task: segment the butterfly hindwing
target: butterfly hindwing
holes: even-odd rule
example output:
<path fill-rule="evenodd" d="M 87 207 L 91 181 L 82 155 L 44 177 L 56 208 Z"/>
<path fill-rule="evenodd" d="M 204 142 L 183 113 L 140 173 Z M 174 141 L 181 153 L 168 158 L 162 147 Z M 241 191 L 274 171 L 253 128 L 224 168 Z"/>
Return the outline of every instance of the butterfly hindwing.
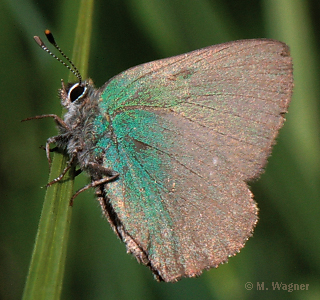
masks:
<path fill-rule="evenodd" d="M 284 120 L 283 116 L 290 100 L 292 85 L 292 69 L 287 47 L 282 43 L 271 40 L 246 40 L 209 47 L 174 57 L 148 63 L 130 69 L 111 79 L 101 90 L 100 112 L 109 121 L 108 134 L 100 142 L 105 150 L 104 166 L 115 170 L 120 174 L 117 180 L 105 186 L 110 203 L 122 224 L 125 236 L 132 242 L 127 242 L 128 251 L 134 252 L 136 246 L 146 257 L 144 262 L 164 281 L 174 281 L 183 276 L 194 276 L 200 274 L 203 269 L 217 266 L 239 251 L 250 235 L 257 220 L 257 208 L 245 181 L 254 178 L 261 172 L 278 131 Z"/>

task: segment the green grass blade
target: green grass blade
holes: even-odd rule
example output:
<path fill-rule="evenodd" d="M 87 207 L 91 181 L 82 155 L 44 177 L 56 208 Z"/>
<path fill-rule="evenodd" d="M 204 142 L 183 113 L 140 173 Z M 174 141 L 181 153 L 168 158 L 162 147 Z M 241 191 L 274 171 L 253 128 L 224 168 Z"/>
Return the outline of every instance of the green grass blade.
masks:
<path fill-rule="evenodd" d="M 64 177 L 62 181 L 47 189 L 33 252 L 23 296 L 23 299 L 59 299 L 61 294 L 67 249 L 69 231 L 71 220 L 71 216 L 72 208 L 68 205 L 73 192 L 73 184 L 74 170 L 70 170 Z M 88 62 L 91 32 L 91 27 L 93 11 L 93 0 L 82 0 L 80 5 L 79 14 L 73 53 L 73 61 L 75 65 L 79 66 L 79 70 L 83 76 L 87 77 Z M 68 159 L 65 155 L 57 153 L 54 156 L 49 181 L 59 176 L 65 167 Z"/>
<path fill-rule="evenodd" d="M 274 1 L 264 1 L 265 14 L 267 22 L 267 28 L 272 36 L 285 42 L 290 46 L 294 69 L 294 91 L 292 101 L 289 108 L 286 125 L 282 131 L 284 151 L 278 159 L 278 166 L 289 156 L 292 160 L 286 162 L 286 169 L 292 171 L 284 176 L 271 166 L 267 175 L 264 179 L 266 184 L 264 188 L 266 194 L 268 193 L 273 200 L 273 204 L 278 210 L 284 220 L 291 236 L 295 238 L 295 243 L 309 255 L 305 255 L 312 265 L 320 268 L 319 250 L 320 246 L 319 233 L 313 229 L 319 227 L 319 209 L 315 209 L 318 205 L 320 196 L 319 183 L 320 146 L 319 113 L 317 109 L 319 101 L 319 64 L 317 44 L 312 25 L 310 14 L 311 7 L 309 1 L 296 0 L 292 1 L 286 0 Z M 288 200 L 281 199 L 284 193 Z M 273 17 L 277 15 L 276 22 Z M 286 192 L 280 193 L 281 189 Z"/>

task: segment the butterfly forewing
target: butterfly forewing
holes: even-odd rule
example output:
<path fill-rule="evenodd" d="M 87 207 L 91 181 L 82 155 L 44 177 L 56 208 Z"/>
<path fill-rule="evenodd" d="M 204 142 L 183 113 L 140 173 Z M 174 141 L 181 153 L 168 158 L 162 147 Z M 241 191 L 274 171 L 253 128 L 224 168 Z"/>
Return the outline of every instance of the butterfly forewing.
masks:
<path fill-rule="evenodd" d="M 257 220 L 257 209 L 246 183 L 250 179 L 257 177 L 265 164 L 275 138 L 284 120 L 283 116 L 286 111 L 291 97 L 292 85 L 292 65 L 286 44 L 271 40 L 244 40 L 205 48 L 174 57 L 148 63 L 130 69 L 114 77 L 101 89 L 100 113 L 109 120 L 108 129 L 111 133 L 99 141 L 105 148 L 104 166 L 119 172 L 119 179 L 105 186 L 107 195 L 115 213 L 121 221 L 122 232 L 121 237 L 126 241 L 128 249 L 137 256 L 137 251 L 146 258 L 143 263 L 147 264 L 160 279 L 172 282 L 184 276 L 194 276 L 200 274 L 203 269 L 217 266 L 239 251 L 249 237 Z"/>

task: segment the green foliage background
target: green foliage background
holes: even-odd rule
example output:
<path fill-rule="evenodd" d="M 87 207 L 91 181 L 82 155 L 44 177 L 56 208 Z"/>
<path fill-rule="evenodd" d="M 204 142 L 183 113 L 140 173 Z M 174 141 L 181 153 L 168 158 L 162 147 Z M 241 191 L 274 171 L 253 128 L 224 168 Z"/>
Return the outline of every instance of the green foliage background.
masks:
<path fill-rule="evenodd" d="M 320 299 L 320 187 L 319 52 L 319 25 L 320 5 L 318 1 L 294 0 L 227 0 L 96 0 L 89 70 L 90 76 L 99 87 L 111 77 L 134 65 L 182 53 L 213 44 L 237 39 L 266 37 L 282 40 L 290 46 L 294 62 L 295 89 L 286 124 L 282 130 L 265 172 L 259 181 L 250 184 L 260 209 L 260 219 L 254 234 L 240 254 L 230 259 L 229 263 L 204 273 L 200 278 L 183 280 L 174 284 L 157 283 L 147 268 L 137 264 L 134 258 L 126 254 L 124 245 L 120 242 L 102 217 L 92 191 L 84 193 L 76 199 L 73 211 L 62 299 L 268 299 L 272 298 L 291 299 Z M 0 165 L 1 207 L 0 230 L 0 299 L 21 299 L 43 202 L 48 175 L 48 167 L 44 152 L 38 146 L 44 144 L 48 137 L 57 134 L 52 120 L 37 120 L 26 123 L 19 122 L 26 117 L 50 113 L 60 114 L 61 110 L 58 98 L 53 100 L 62 78 L 68 79 L 68 71 L 40 49 L 33 40 L 34 35 L 43 35 L 43 30 L 50 27 L 63 51 L 71 56 L 78 10 L 77 1 L 66 0 L 62 1 L 5 0 L 0 2 L 1 111 Z M 272 291 L 272 282 L 309 284 L 308 291 Z M 88 178 L 82 175 L 76 179 L 76 188 L 83 186 Z M 264 283 L 268 290 L 257 291 L 257 282 Z M 253 282 L 253 290 L 245 289 L 246 282 Z"/>

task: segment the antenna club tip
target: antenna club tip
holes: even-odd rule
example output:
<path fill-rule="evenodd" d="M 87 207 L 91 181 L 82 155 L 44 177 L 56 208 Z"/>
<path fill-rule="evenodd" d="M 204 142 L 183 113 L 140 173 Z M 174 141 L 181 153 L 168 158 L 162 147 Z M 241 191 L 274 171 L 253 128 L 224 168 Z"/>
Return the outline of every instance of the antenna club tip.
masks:
<path fill-rule="evenodd" d="M 53 35 L 50 30 L 46 29 L 45 32 L 44 32 L 48 40 L 51 44 L 56 45 L 55 39 L 54 39 Z"/>
<path fill-rule="evenodd" d="M 55 40 L 50 30 L 46 29 L 44 32 L 46 36 L 48 41 L 54 46 L 65 59 L 69 62 L 71 66 L 68 65 L 64 62 L 48 49 L 39 36 L 34 36 L 34 39 L 39 46 L 44 50 L 50 54 L 50 55 L 56 59 L 71 71 L 79 80 L 79 84 L 83 83 L 82 82 L 82 78 L 81 75 L 79 71 L 74 65 L 70 59 L 65 55 L 55 41 Z"/>
<path fill-rule="evenodd" d="M 33 37 L 37 44 L 38 44 L 41 48 L 44 44 L 40 38 L 39 36 L 35 36 Z"/>

